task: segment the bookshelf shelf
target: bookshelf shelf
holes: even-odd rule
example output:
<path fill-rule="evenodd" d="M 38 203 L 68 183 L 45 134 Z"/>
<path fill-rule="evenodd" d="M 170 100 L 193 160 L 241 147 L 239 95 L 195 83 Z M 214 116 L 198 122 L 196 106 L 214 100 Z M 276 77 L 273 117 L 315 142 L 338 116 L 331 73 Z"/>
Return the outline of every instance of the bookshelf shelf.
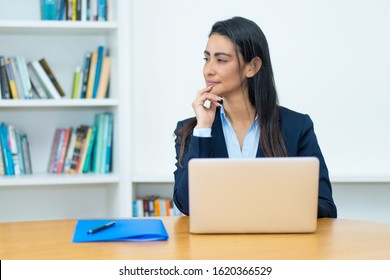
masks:
<path fill-rule="evenodd" d="M 105 175 L 95 174 L 55 174 L 40 173 L 31 175 L 12 176 L 8 176 L 0 179 L 0 187 L 27 186 L 25 187 L 34 186 L 57 185 L 69 185 L 98 184 L 117 184 L 119 181 L 119 176 L 116 174 L 109 174 Z"/>
<path fill-rule="evenodd" d="M 49 107 L 92 107 L 114 107 L 119 105 L 119 99 L 65 99 L 59 100 L 49 99 L 47 100 L 35 99 L 32 100 L 0 100 L 0 108 L 25 108 L 32 107 L 30 108 Z"/>
<path fill-rule="evenodd" d="M 48 35 L 61 33 L 61 35 L 72 34 L 88 34 L 92 35 L 97 34 L 107 34 L 117 30 L 118 26 L 117 22 L 83 22 L 61 21 L 44 21 L 36 20 L 28 21 L 0 20 L 0 29 L 2 33 L 7 34 L 48 34 Z"/>

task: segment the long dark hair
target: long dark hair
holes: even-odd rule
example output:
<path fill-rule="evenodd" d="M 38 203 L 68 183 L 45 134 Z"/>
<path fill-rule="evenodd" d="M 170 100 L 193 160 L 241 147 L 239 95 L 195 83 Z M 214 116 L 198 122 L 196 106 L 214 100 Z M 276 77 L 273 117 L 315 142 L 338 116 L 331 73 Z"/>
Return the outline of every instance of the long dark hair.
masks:
<path fill-rule="evenodd" d="M 245 63 L 251 62 L 253 58 L 258 57 L 262 60 L 262 66 L 256 75 L 247 79 L 247 83 L 250 103 L 256 108 L 260 130 L 260 142 L 264 155 L 268 157 L 278 157 L 287 156 L 287 151 L 281 131 L 279 123 L 279 111 L 278 100 L 267 40 L 264 34 L 257 24 L 250 20 L 240 17 L 234 17 L 227 20 L 216 22 L 209 33 L 209 37 L 214 33 L 228 37 L 235 45 L 237 57 L 240 52 Z M 175 130 L 175 134 L 180 142 L 180 149 L 179 162 L 181 162 L 192 131 L 196 124 L 196 118 L 192 118 L 182 127 Z"/>

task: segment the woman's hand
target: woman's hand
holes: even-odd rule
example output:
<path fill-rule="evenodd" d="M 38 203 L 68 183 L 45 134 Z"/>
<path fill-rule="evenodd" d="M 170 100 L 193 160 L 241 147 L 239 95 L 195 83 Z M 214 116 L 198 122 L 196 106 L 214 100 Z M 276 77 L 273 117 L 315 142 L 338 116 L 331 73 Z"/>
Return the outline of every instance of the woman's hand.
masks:
<path fill-rule="evenodd" d="M 219 96 L 211 93 L 213 87 L 212 85 L 198 91 L 195 99 L 192 104 L 193 109 L 195 113 L 197 120 L 197 124 L 196 128 L 210 128 L 214 122 L 216 109 L 217 107 L 221 106 L 219 102 L 223 99 Z M 207 101 L 209 102 L 209 106 L 205 107 L 205 103 Z"/>

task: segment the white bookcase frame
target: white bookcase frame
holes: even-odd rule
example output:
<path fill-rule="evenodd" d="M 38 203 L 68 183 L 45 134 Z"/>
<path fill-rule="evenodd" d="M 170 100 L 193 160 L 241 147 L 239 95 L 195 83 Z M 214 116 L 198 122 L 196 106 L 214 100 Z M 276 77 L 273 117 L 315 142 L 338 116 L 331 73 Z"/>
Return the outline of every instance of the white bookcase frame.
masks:
<path fill-rule="evenodd" d="M 9 176 L 0 176 L 0 222 L 27 220 L 82 218 L 131 217 L 132 180 L 131 175 L 131 67 L 131 28 L 132 2 L 125 0 L 113 0 L 113 20 L 108 22 L 41 21 L 39 17 L 39 1 L 18 0 L 14 1 L 8 0 L 5 9 L 0 14 L 0 33 L 1 49 L 0 54 L 5 56 L 24 55 L 27 61 L 38 59 L 45 57 L 67 95 L 63 100 L 0 100 L 0 121 L 13 124 L 29 136 L 33 171 L 33 175 Z M 106 175 L 92 174 L 50 174 L 46 172 L 53 135 L 56 127 L 77 126 L 81 124 L 92 124 L 94 114 L 109 111 L 114 113 L 114 124 L 112 173 Z M 82 65 L 84 53 L 95 49 L 100 43 L 109 48 L 112 60 L 109 98 L 102 100 L 71 100 L 70 95 L 74 68 Z M 19 13 L 19 7 L 24 7 Z M 27 12 L 30 7 L 31 13 Z"/>

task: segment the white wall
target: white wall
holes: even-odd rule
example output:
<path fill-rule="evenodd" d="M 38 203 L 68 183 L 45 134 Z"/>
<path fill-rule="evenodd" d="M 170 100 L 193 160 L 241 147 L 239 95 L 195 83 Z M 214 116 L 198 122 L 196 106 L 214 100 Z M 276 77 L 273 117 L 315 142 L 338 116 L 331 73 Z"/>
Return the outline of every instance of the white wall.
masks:
<path fill-rule="evenodd" d="M 134 58 L 134 101 L 135 143 L 137 148 L 134 157 L 135 173 L 171 173 L 174 167 L 173 132 L 177 121 L 193 115 L 190 104 L 197 90 L 204 86 L 202 74 L 203 52 L 211 25 L 216 21 L 238 15 L 250 18 L 258 23 L 268 38 L 281 105 L 310 114 L 315 123 L 315 129 L 332 177 L 347 176 L 388 176 L 390 172 L 390 131 L 388 123 L 390 116 L 389 104 L 390 96 L 390 2 L 383 0 L 316 0 L 299 0 L 295 1 L 281 0 L 266 1 L 258 0 L 213 0 L 169 0 L 163 1 L 155 0 L 139 1 L 134 2 L 134 25 L 133 32 Z"/>
<path fill-rule="evenodd" d="M 193 116 L 191 105 L 195 92 L 204 86 L 202 74 L 203 52 L 212 23 L 237 15 L 247 17 L 257 22 L 267 36 L 281 105 L 309 114 L 314 122 L 317 135 L 333 179 L 348 178 L 347 182 L 334 184 L 334 194 L 341 218 L 366 219 L 390 222 L 390 165 L 390 127 L 388 123 L 390 119 L 390 36 L 390 2 L 383 0 L 275 0 L 271 1 L 259 0 L 164 0 L 135 0 L 133 20 L 133 92 L 134 149 L 133 159 L 134 173 L 149 176 L 159 175 L 172 176 L 175 161 L 173 131 L 178 120 Z M 369 183 L 383 177 L 383 183 Z"/>

